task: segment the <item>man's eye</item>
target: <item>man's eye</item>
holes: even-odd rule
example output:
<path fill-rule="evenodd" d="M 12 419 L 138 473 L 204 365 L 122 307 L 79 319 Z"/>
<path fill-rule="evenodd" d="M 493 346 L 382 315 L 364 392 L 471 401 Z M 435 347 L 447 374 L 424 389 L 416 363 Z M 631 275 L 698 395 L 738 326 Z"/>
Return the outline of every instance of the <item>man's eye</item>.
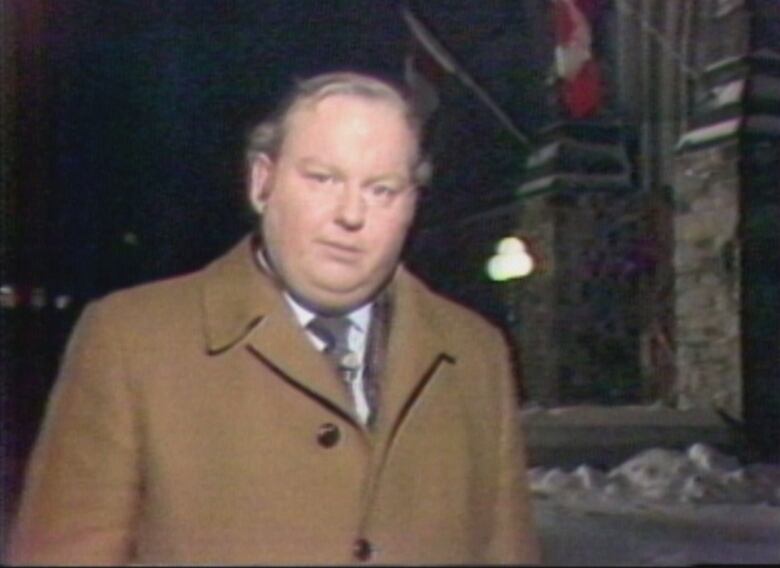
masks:
<path fill-rule="evenodd" d="M 391 196 L 395 195 L 399 190 L 395 187 L 384 185 L 376 185 L 370 187 L 370 193 L 374 196 L 378 197 Z"/>
<path fill-rule="evenodd" d="M 329 183 L 333 181 L 334 177 L 330 174 L 315 172 L 310 172 L 306 174 L 306 177 L 318 183 Z"/>

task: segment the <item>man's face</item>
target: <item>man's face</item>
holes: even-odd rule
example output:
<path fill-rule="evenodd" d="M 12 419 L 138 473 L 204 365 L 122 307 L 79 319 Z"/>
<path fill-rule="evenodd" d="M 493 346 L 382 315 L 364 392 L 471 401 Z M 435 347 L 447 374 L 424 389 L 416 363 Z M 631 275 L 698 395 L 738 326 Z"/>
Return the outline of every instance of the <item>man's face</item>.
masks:
<path fill-rule="evenodd" d="M 410 177 L 417 149 L 416 140 L 399 107 L 390 102 L 347 95 L 333 95 L 318 101 L 302 105 L 288 118 L 286 136 L 276 160 L 261 155 L 252 166 L 250 197 L 256 209 L 263 210 L 263 237 L 270 260 L 290 292 L 299 301 L 320 312 L 333 313 L 348 311 L 369 301 L 383 285 L 396 267 L 404 241 L 415 212 L 416 192 Z"/>

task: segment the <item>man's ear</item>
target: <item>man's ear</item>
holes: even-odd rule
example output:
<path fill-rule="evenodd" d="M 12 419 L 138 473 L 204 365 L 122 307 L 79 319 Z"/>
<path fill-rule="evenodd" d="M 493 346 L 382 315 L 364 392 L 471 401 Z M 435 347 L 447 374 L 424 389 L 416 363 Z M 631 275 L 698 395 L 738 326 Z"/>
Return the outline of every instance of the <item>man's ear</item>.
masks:
<path fill-rule="evenodd" d="M 249 200 L 253 208 L 258 214 L 262 214 L 271 188 L 271 179 L 273 175 L 273 162 L 267 154 L 261 152 L 254 160 L 251 166 L 249 185 Z"/>

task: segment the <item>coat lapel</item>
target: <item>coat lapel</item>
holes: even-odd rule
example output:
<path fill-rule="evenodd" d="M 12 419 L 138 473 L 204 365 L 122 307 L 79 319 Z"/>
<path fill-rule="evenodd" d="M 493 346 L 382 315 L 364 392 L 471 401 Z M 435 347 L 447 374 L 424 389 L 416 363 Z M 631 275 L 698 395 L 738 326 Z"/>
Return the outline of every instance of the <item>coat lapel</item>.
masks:
<path fill-rule="evenodd" d="M 247 237 L 228 253 L 207 267 L 203 292 L 204 325 L 208 352 L 215 356 L 242 345 L 249 349 L 258 360 L 275 371 L 280 377 L 358 425 L 349 393 L 323 356 L 314 349 L 276 286 L 256 264 L 251 238 Z M 423 297 L 425 293 L 421 284 L 401 266 L 393 282 L 393 314 L 388 341 L 386 365 L 383 375 L 382 397 L 376 431 L 383 444 L 390 444 L 401 424 L 441 365 L 455 363 L 455 354 L 449 351 Z"/>
<path fill-rule="evenodd" d="M 279 290 L 257 265 L 250 237 L 243 240 L 226 255 L 217 260 L 206 269 L 203 297 L 204 323 L 207 351 L 214 356 L 239 347 L 245 347 L 262 363 L 273 370 L 279 377 L 353 422 L 356 422 L 349 394 L 323 356 L 314 349 Z"/>
<path fill-rule="evenodd" d="M 386 443 L 390 444 L 400 426 L 419 397 L 423 396 L 427 385 L 443 363 L 455 363 L 454 354 L 449 351 L 441 333 L 422 298 L 423 288 L 405 269 L 399 269 L 395 283 L 394 305 L 387 350 L 387 364 L 383 378 L 382 399 L 376 432 L 383 432 Z"/>
<path fill-rule="evenodd" d="M 358 424 L 350 397 L 345 384 L 338 377 L 323 355 L 316 351 L 295 319 L 292 313 L 285 304 L 282 309 L 276 309 L 271 312 L 258 323 L 247 337 L 247 347 L 264 363 L 273 369 L 285 380 L 351 421 Z"/>
<path fill-rule="evenodd" d="M 365 516 L 372 510 L 371 503 L 377 496 L 377 488 L 398 432 L 414 407 L 425 394 L 431 380 L 446 380 L 441 366 L 455 364 L 455 358 L 448 348 L 441 329 L 434 323 L 436 319 L 429 311 L 429 304 L 424 298 L 426 292 L 420 283 L 401 267 L 397 272 L 394 282 L 392 315 L 388 343 L 386 365 L 382 378 L 382 394 L 378 419 L 375 430 L 371 472 L 363 495 Z M 367 522 L 365 517 L 360 524 Z"/>

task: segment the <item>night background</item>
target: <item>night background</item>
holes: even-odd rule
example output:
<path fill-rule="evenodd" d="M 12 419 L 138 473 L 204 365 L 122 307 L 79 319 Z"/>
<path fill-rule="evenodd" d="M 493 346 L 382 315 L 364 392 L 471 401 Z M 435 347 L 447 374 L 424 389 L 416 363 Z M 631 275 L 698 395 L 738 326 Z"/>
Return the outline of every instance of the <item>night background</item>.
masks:
<path fill-rule="evenodd" d="M 54 3 L 37 24 L 45 27 L 41 71 L 45 78 L 40 109 L 29 108 L 57 134 L 35 166 L 46 169 L 50 191 L 48 229 L 56 237 L 46 279 L 85 299 L 110 289 L 196 268 L 220 253 L 250 228 L 253 221 L 244 204 L 243 144 L 247 131 L 272 108 L 294 79 L 343 68 L 380 74 L 401 81 L 412 38 L 400 15 L 399 2 L 382 0 L 262 2 L 250 1 L 87 2 L 78 0 Z M 432 151 L 438 165 L 435 186 L 420 219 L 434 224 L 509 199 L 522 171 L 523 148 L 468 91 L 450 77 L 431 136 Z M 539 109 L 527 100 L 529 78 L 543 74 L 528 64 L 532 52 L 526 47 L 523 3 L 493 0 L 475 10 L 472 2 L 426 2 L 417 12 L 432 21 L 458 57 L 521 127 L 530 129 L 540 122 Z"/>
<path fill-rule="evenodd" d="M 116 289 L 196 270 L 219 255 L 254 227 L 255 218 L 245 201 L 243 150 L 246 135 L 298 78 L 346 68 L 404 81 L 408 56 L 437 88 L 438 102 L 424 141 L 434 160 L 434 180 L 425 192 L 404 261 L 433 288 L 481 313 L 502 328 L 519 354 L 520 390 L 527 405 L 548 409 L 568 405 L 597 405 L 615 414 L 642 404 L 657 404 L 670 414 L 640 433 L 632 410 L 625 430 L 594 428 L 591 443 L 569 434 L 545 456 L 546 430 L 530 421 L 531 458 L 542 462 L 608 454 L 605 438 L 630 440 L 607 448 L 622 456 L 662 440 L 680 447 L 703 438 L 748 460 L 780 461 L 780 232 L 780 1 L 768 0 L 578 0 L 592 33 L 592 60 L 600 70 L 598 105 L 578 115 L 566 106 L 554 51 L 560 40 L 552 0 L 0 0 L 0 135 L 0 378 L 4 531 L 69 331 L 86 303 Z M 409 8 L 528 141 L 519 140 L 462 80 L 433 63 L 402 17 L 402 7 Z M 484 270 L 501 237 L 521 236 L 537 265 L 528 279 L 492 282 Z"/>

